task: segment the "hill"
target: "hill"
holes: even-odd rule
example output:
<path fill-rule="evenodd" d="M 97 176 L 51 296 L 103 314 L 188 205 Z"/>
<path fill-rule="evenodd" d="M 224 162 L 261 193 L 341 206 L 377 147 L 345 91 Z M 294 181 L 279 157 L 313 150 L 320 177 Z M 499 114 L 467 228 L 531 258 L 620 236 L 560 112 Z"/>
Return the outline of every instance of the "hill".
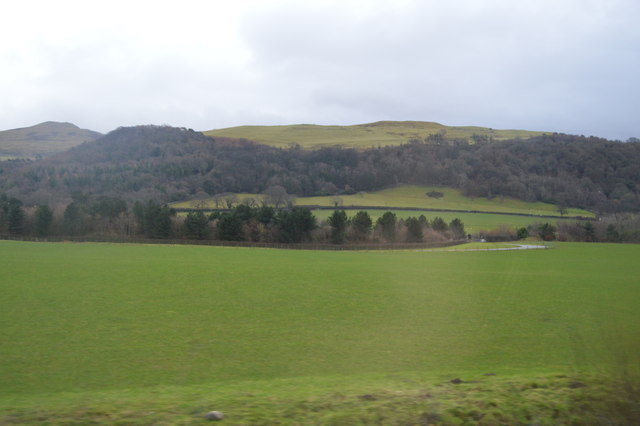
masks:
<path fill-rule="evenodd" d="M 373 123 L 347 126 L 301 124 L 297 125 L 271 126 L 243 126 L 205 131 L 204 134 L 214 137 L 242 138 L 271 146 L 284 147 L 296 144 L 304 148 L 313 149 L 330 146 L 339 146 L 357 148 L 368 148 L 393 145 L 398 145 L 406 143 L 411 139 L 418 139 L 423 140 L 429 137 L 456 139 L 471 141 L 475 139 L 490 140 L 502 140 L 520 138 L 528 138 L 544 134 L 545 132 L 520 130 L 498 130 L 484 127 L 464 126 L 447 126 L 433 122 L 409 121 L 382 121 Z"/>
<path fill-rule="evenodd" d="M 315 150 L 285 149 L 239 140 L 219 137 L 213 139 L 193 130 L 159 126 L 139 126 L 118 129 L 97 140 L 85 143 L 61 154 L 26 164 L 0 164 L 0 190 L 31 204 L 71 199 L 71 194 L 82 193 L 95 196 L 115 196 L 129 201 L 153 199 L 159 202 L 167 202 L 200 199 L 226 192 L 241 193 L 261 193 L 271 187 L 281 186 L 289 194 L 298 196 L 343 195 L 374 191 L 403 184 L 450 187 L 461 190 L 465 196 L 479 198 L 509 197 L 530 202 L 536 201 L 603 212 L 638 211 L 640 206 L 640 144 L 615 142 L 602 139 L 565 135 L 545 135 L 527 139 L 469 143 L 459 139 L 417 140 L 403 145 L 366 149 L 327 147 Z"/>
<path fill-rule="evenodd" d="M 48 121 L 34 126 L 9 130 L 0 131 L 0 157 L 21 158 L 32 158 L 38 156 L 48 156 L 57 153 L 63 152 L 75 146 L 87 141 L 92 141 L 102 136 L 100 133 L 86 129 L 82 129 L 73 124 Z"/>

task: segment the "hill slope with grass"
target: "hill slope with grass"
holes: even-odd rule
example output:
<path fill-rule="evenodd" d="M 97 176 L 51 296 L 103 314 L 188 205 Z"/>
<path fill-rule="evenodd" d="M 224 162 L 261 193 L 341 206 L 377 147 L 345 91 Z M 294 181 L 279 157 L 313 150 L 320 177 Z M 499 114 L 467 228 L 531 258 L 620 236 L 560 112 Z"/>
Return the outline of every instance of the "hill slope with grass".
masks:
<path fill-rule="evenodd" d="M 264 144 L 280 147 L 287 147 L 293 144 L 299 145 L 304 148 L 313 149 L 330 146 L 340 146 L 354 148 L 368 148 L 393 145 L 398 145 L 406 143 L 411 139 L 418 139 L 423 140 L 430 136 L 440 136 L 444 138 L 461 139 L 472 141 L 475 136 L 488 140 L 501 140 L 539 136 L 545 132 L 518 130 L 498 130 L 484 127 L 466 126 L 447 126 L 432 122 L 410 121 L 381 121 L 373 123 L 347 126 L 302 124 L 296 125 L 270 126 L 243 126 L 205 131 L 206 135 L 214 137 L 242 138 Z"/>
<path fill-rule="evenodd" d="M 54 122 L 50 121 L 29 127 L 0 131 L 0 156 L 8 157 L 31 158 L 37 156 L 46 156 L 65 151 L 84 142 L 92 141 L 102 136 L 100 133 L 86 129 L 82 129 L 73 124 L 69 123 Z"/>
<path fill-rule="evenodd" d="M 542 202 L 528 202 L 506 197 L 495 197 L 491 199 L 480 197 L 472 197 L 466 196 L 459 190 L 453 188 L 413 185 L 399 185 L 399 186 L 371 192 L 361 192 L 356 194 L 308 197 L 298 197 L 293 200 L 294 205 L 312 207 L 338 207 L 347 209 L 366 208 L 394 209 L 398 208 L 419 210 L 424 209 L 445 211 L 450 210 L 455 211 L 501 213 L 520 215 L 547 216 L 571 216 L 594 217 L 593 213 L 582 209 L 568 208 L 561 214 L 556 205 Z M 187 209 L 198 208 L 211 209 L 224 207 L 225 201 L 229 196 L 236 204 L 251 200 L 262 202 L 266 200 L 265 195 L 261 194 L 240 193 L 222 196 L 217 200 L 209 198 L 171 203 L 172 207 L 178 209 Z"/>

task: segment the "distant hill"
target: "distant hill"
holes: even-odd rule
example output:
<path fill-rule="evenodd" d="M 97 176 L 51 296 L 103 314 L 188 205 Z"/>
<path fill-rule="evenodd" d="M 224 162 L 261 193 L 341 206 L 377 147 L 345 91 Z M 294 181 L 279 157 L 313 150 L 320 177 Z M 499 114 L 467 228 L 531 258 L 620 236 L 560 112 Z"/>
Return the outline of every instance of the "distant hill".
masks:
<path fill-rule="evenodd" d="M 411 139 L 423 140 L 429 137 L 452 139 L 460 139 L 472 142 L 476 139 L 489 140 L 502 140 L 540 136 L 546 132 L 519 130 L 498 130 L 484 127 L 464 126 L 447 126 L 433 122 L 409 121 L 381 121 L 373 123 L 347 126 L 328 125 L 328 126 L 307 124 L 274 126 L 243 126 L 205 131 L 204 134 L 215 137 L 241 138 L 273 146 L 284 147 L 297 144 L 304 148 L 313 149 L 329 146 L 339 146 L 355 148 L 368 148 L 382 146 L 399 145 L 407 142 Z"/>
<path fill-rule="evenodd" d="M 33 158 L 37 156 L 47 156 L 65 151 L 84 142 L 92 141 L 102 136 L 100 133 L 85 129 L 81 129 L 74 124 L 48 121 L 34 126 L 3 131 L 0 131 L 0 157 L 19 158 Z"/>
<path fill-rule="evenodd" d="M 82 144 L 67 151 L 38 161 L 0 163 L 0 191 L 19 198 L 29 205 L 69 199 L 75 195 L 118 197 L 130 202 L 151 199 L 161 202 L 201 199 L 221 193 L 261 193 L 272 187 L 281 186 L 289 194 L 300 196 L 344 195 L 374 191 L 403 184 L 449 187 L 459 189 L 466 197 L 483 198 L 508 197 L 531 202 L 536 201 L 605 212 L 640 211 L 640 143 L 626 143 L 559 134 L 490 142 L 480 140 L 470 143 L 459 140 L 439 139 L 371 149 L 328 147 L 317 149 L 287 149 L 222 137 L 211 138 L 193 130 L 159 126 L 139 126 L 118 129 L 94 141 Z"/>

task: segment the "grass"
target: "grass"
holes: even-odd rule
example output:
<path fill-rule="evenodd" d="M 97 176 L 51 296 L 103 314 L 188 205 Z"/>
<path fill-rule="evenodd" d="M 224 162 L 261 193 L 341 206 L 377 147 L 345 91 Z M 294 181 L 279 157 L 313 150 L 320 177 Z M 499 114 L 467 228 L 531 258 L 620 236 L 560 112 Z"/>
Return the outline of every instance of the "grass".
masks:
<path fill-rule="evenodd" d="M 340 201 L 343 206 L 357 205 L 362 206 L 370 206 L 393 207 L 443 209 L 456 210 L 468 210 L 490 212 L 519 213 L 538 215 L 545 215 L 560 216 L 555 205 L 541 202 L 527 202 L 506 197 L 490 199 L 484 198 L 473 198 L 465 196 L 457 189 L 437 187 L 410 185 L 403 185 L 393 188 L 367 193 L 339 196 Z M 336 197 L 328 196 L 324 197 L 300 197 L 295 200 L 297 205 L 310 205 L 333 206 Z M 568 209 L 567 215 L 591 217 L 594 215 L 588 211 L 577 209 Z M 441 198 L 427 197 L 426 192 L 435 191 L 443 193 Z"/>
<path fill-rule="evenodd" d="M 337 201 L 343 206 L 420 208 L 454 210 L 463 210 L 485 212 L 497 212 L 536 215 L 561 216 L 555 205 L 541 202 L 527 202 L 511 198 L 475 198 L 464 196 L 459 190 L 451 188 L 411 185 L 401 185 L 396 187 L 368 193 L 362 193 L 351 195 L 311 197 L 299 197 L 295 199 L 295 205 L 320 206 L 334 206 Z M 570 216 L 594 217 L 593 213 L 580 209 L 570 208 L 565 215 Z M 237 194 L 237 199 L 241 201 L 246 198 L 252 198 L 256 200 L 262 200 L 263 194 Z M 171 204 L 176 208 L 192 208 L 199 204 L 190 201 Z M 426 192 L 437 191 L 444 195 L 440 198 L 427 197 Z M 204 204 L 209 208 L 216 207 L 212 200 L 204 200 Z M 496 222 L 485 217 L 486 223 L 492 224 Z"/>
<path fill-rule="evenodd" d="M 284 147 L 297 144 L 304 148 L 313 149 L 329 146 L 340 146 L 358 148 L 367 148 L 403 144 L 414 138 L 424 139 L 426 136 L 443 133 L 449 138 L 469 139 L 475 134 L 490 137 L 499 140 L 518 138 L 526 138 L 540 135 L 545 132 L 518 130 L 497 130 L 483 127 L 465 126 L 447 126 L 432 122 L 406 121 L 382 121 L 374 123 L 346 126 L 331 125 L 327 126 L 307 124 L 276 126 L 243 126 L 205 131 L 206 135 L 216 137 L 242 138 L 273 146 Z"/>
<path fill-rule="evenodd" d="M 587 380 L 593 373 L 593 390 L 612 385 L 610 372 L 622 366 L 637 367 L 637 338 L 640 334 L 638 245 L 558 244 L 554 250 L 494 252 L 324 252 L 187 246 L 1 242 L 0 282 L 0 422 L 42 422 L 42 417 L 61 424 L 95 418 L 103 422 L 194 422 L 210 408 L 228 412 L 232 424 L 269 423 L 264 412 L 299 423 L 369 423 L 373 416 L 411 416 L 434 407 L 441 419 L 469 413 L 474 405 L 511 397 L 498 407 L 480 409 L 517 417 L 518 398 L 533 396 L 542 404 L 556 404 L 555 386 L 572 395 L 566 384 L 550 384 L 560 374 Z M 478 382 L 463 385 L 475 390 L 471 396 L 448 383 L 455 377 Z M 533 390 L 509 396 L 512 386 Z M 419 399 L 421 392 L 433 393 L 434 398 Z M 533 389 L 529 383 L 549 383 Z M 360 396 L 374 394 L 375 401 Z"/>
<path fill-rule="evenodd" d="M 418 217 L 423 214 L 430 222 L 436 217 L 440 217 L 448 223 L 457 217 L 464 223 L 466 232 L 474 234 L 478 232 L 499 228 L 501 226 L 506 226 L 510 228 L 515 228 L 526 227 L 532 223 L 541 222 L 548 222 L 555 225 L 560 221 L 566 220 L 575 221 L 574 219 L 552 219 L 523 216 L 482 213 L 434 212 L 415 210 L 399 210 L 394 212 L 398 219 L 405 219 L 409 217 Z M 326 220 L 333 212 L 333 210 L 316 210 L 311 211 L 318 220 Z M 369 214 L 374 222 L 384 214 L 385 210 L 366 210 Z M 356 209 L 346 211 L 348 217 L 352 217 L 360 210 Z"/>

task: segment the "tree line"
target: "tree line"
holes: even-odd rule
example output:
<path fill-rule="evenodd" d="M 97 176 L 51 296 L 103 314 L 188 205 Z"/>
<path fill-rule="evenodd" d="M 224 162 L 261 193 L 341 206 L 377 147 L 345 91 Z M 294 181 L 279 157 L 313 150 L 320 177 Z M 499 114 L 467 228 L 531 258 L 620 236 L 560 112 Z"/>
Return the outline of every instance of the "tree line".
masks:
<path fill-rule="evenodd" d="M 467 238 L 464 225 L 460 219 L 454 219 L 449 223 L 438 217 L 430 221 L 424 216 L 398 219 L 394 212 L 386 212 L 374 222 L 367 211 L 359 211 L 350 218 L 344 210 L 335 210 L 326 221 L 318 221 L 309 208 L 291 206 L 277 207 L 265 204 L 253 207 L 246 204 L 238 204 L 233 208 L 208 214 L 199 210 L 181 216 L 168 206 L 155 201 L 137 202 L 130 208 L 124 200 L 111 197 L 90 197 L 80 194 L 74 194 L 73 201 L 63 208 L 54 209 L 45 204 L 28 208 L 18 199 L 1 193 L 0 198 L 0 235 L 38 237 L 107 237 L 125 239 L 130 238 L 185 239 L 256 242 L 265 243 L 297 243 L 310 242 L 324 244 L 364 243 L 441 242 Z"/>
<path fill-rule="evenodd" d="M 271 187 L 283 187 L 286 193 L 300 196 L 348 194 L 376 190 L 402 183 L 446 186 L 460 189 L 466 195 L 476 197 L 512 197 L 528 201 L 540 201 L 593 210 L 601 214 L 640 211 L 640 143 L 614 142 L 599 138 L 556 134 L 540 136 L 525 140 L 488 141 L 480 137 L 464 140 L 446 139 L 443 135 L 414 139 L 403 145 L 358 150 L 335 147 L 307 151 L 295 146 L 286 149 L 222 138 L 213 139 L 192 130 L 158 126 L 140 126 L 118 129 L 95 141 L 80 145 L 60 155 L 33 162 L 1 162 L 0 167 L 0 190 L 34 205 L 59 201 L 69 202 L 73 193 L 85 192 L 98 196 L 119 197 L 132 204 L 135 200 L 153 199 L 161 203 L 204 198 L 224 193 L 261 193 Z"/>

